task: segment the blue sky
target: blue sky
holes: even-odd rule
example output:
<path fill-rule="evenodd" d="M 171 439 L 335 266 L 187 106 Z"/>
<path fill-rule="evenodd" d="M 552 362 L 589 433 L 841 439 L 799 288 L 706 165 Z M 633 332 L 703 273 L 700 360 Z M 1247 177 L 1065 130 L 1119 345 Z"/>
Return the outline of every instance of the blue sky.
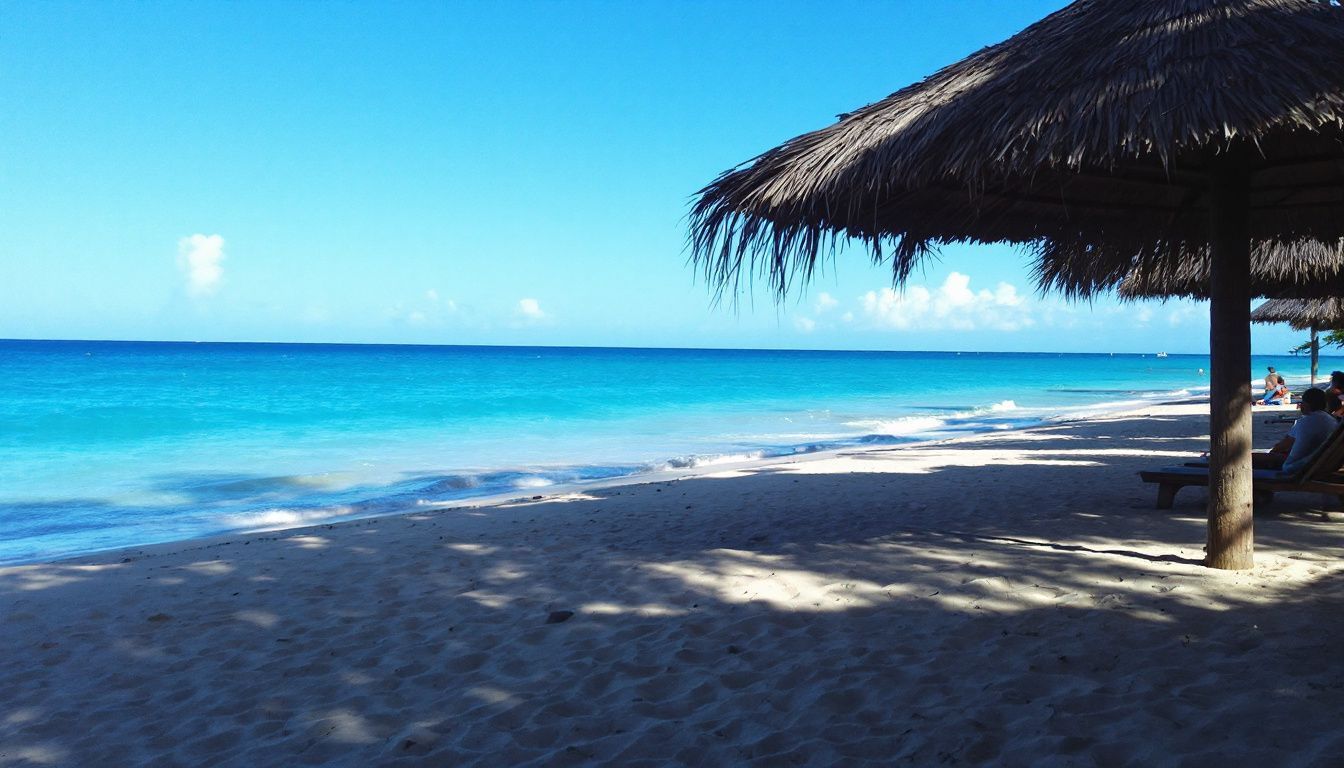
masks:
<path fill-rule="evenodd" d="M 1065 3 L 1045 0 L 929 2 L 574 2 L 304 3 L 6 3 L 0 20 L 0 293 L 0 337 L 801 348 L 1205 352 L 1208 312 L 1194 302 L 1070 304 L 1035 292 L 1024 255 L 1009 246 L 948 247 L 901 291 L 857 249 L 842 253 L 814 284 L 779 306 L 762 290 L 733 309 L 715 305 L 686 262 L 686 215 L 693 193 L 721 172 L 797 134 L 820 127 L 1019 29 Z M 1255 329 L 1255 352 L 1280 354 L 1299 339 L 1284 326 Z"/>

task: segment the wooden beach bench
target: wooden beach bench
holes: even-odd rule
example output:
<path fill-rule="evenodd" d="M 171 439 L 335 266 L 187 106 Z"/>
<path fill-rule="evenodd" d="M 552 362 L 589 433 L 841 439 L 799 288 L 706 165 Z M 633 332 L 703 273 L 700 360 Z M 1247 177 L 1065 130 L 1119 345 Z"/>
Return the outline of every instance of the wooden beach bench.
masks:
<path fill-rule="evenodd" d="M 1274 492 L 1304 492 L 1336 495 L 1344 504 L 1344 423 L 1340 424 L 1300 471 L 1291 474 L 1276 470 L 1252 470 L 1253 491 L 1258 504 L 1271 502 Z M 1202 462 L 1139 472 L 1143 482 L 1158 484 L 1157 509 L 1172 509 L 1177 491 L 1188 486 L 1207 486 L 1209 481 L 1207 464 Z"/>
<path fill-rule="evenodd" d="M 1291 404 L 1280 405 L 1260 406 L 1255 407 L 1253 411 L 1254 415 L 1265 417 L 1261 420 L 1266 424 L 1275 423 L 1291 423 L 1296 421 L 1301 415 L 1297 405 L 1300 400 L 1300 394 L 1292 394 Z"/>

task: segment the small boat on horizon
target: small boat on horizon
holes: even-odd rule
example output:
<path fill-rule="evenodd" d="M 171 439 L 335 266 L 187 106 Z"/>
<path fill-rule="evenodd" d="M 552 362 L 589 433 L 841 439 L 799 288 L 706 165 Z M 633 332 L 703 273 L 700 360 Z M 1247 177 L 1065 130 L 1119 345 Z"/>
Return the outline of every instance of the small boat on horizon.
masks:
<path fill-rule="evenodd" d="M 1157 358 L 1165 358 L 1169 355 L 1165 352 L 1158 352 L 1156 355 Z"/>

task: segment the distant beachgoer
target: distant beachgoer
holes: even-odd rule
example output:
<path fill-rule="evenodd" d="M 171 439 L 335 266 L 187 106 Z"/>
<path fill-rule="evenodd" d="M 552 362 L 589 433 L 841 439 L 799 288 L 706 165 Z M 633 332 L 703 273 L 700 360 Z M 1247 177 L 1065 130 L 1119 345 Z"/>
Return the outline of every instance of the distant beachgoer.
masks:
<path fill-rule="evenodd" d="M 1286 436 L 1266 453 L 1251 454 L 1253 467 L 1265 469 L 1280 469 L 1290 472 L 1297 471 L 1330 436 L 1338 425 L 1338 420 L 1326 411 L 1326 395 L 1323 390 L 1312 388 L 1303 393 L 1299 405 L 1303 416 L 1296 420 Z"/>
<path fill-rule="evenodd" d="M 1283 376 L 1277 376 L 1276 381 L 1271 389 L 1267 390 L 1261 398 L 1252 404 L 1269 405 L 1278 405 L 1286 403 L 1290 396 Z"/>
<path fill-rule="evenodd" d="M 1279 376 L 1275 371 L 1274 367 L 1270 365 L 1269 371 L 1264 380 L 1262 394 L 1254 399 L 1252 403 L 1265 400 L 1270 398 L 1277 388 Z"/>

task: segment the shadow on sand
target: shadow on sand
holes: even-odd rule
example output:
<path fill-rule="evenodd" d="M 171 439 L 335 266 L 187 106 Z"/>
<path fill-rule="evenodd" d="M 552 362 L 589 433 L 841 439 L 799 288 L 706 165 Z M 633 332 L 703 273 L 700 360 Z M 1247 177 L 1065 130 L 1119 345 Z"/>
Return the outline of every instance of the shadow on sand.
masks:
<path fill-rule="evenodd" d="M 195 763 L 369 765 L 417 759 L 427 764 L 911 764 L 1248 765 L 1332 763 L 1344 747 L 1336 722 L 1344 697 L 1337 638 L 1344 629 L 1344 582 L 1336 565 L 1344 538 L 1311 497 L 1283 497 L 1279 513 L 1256 519 L 1264 572 L 1229 574 L 1200 569 L 1204 500 L 1197 489 L 1180 498 L 1173 514 L 1152 511 L 1153 491 L 1132 476 L 1159 452 L 1201 450 L 1189 423 L 1166 424 L 1167 435 L 1126 436 L 1124 423 L 1103 422 L 994 438 L 971 446 L 870 451 L 847 458 L 849 471 L 809 462 L 646 485 L 613 487 L 494 507 L 450 509 L 0 570 L 5 656 L 0 661 L 0 765 Z"/>

